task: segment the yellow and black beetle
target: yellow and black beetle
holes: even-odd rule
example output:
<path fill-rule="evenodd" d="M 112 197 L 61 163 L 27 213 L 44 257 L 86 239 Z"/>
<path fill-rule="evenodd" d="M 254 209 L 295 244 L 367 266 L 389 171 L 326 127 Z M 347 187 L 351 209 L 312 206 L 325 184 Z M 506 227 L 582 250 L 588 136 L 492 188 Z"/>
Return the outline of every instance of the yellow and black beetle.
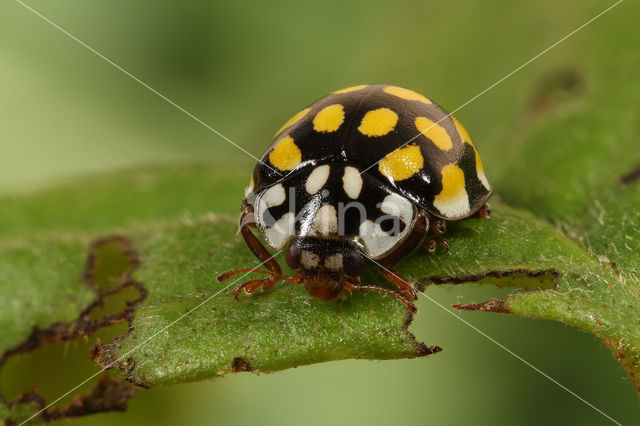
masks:
<path fill-rule="evenodd" d="M 389 85 L 360 85 L 336 91 L 299 112 L 283 125 L 255 168 L 243 198 L 240 230 L 250 249 L 266 265 L 268 278 L 247 281 L 233 291 L 236 298 L 242 289 L 249 295 L 261 286 L 267 291 L 280 279 L 303 284 L 313 297 L 324 300 L 335 299 L 342 290 L 373 290 L 394 295 L 414 311 L 415 289 L 392 269 L 404 255 L 421 245 L 434 252 L 437 242 L 448 249 L 448 242 L 442 238 L 446 222 L 472 217 L 489 217 L 486 202 L 492 191 L 485 175 L 479 155 L 467 132 L 456 119 L 427 98 L 411 90 Z M 379 271 L 409 297 L 381 287 L 362 285 L 359 277 L 367 257 L 381 265 Z M 279 265 L 251 228 L 257 228 L 265 244 L 275 250 L 287 249 L 286 262 L 298 275 L 284 276 Z M 250 269 L 244 268 L 222 274 L 218 279 L 223 280 Z"/>

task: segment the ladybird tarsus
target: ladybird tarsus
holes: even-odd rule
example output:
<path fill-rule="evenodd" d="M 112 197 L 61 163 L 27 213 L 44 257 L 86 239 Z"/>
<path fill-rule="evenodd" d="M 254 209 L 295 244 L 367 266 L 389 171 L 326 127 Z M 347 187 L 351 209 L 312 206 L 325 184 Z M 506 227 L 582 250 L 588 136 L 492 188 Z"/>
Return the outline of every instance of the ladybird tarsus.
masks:
<path fill-rule="evenodd" d="M 491 213 L 491 209 L 489 205 L 485 204 L 475 213 L 474 217 L 482 219 L 486 219 L 490 218 Z"/>
<path fill-rule="evenodd" d="M 423 243 L 423 245 L 427 252 L 432 253 L 433 253 L 436 251 L 437 247 L 436 241 L 434 239 L 428 238 L 430 239 L 426 239 Z"/>
<path fill-rule="evenodd" d="M 287 276 L 275 274 L 269 271 L 259 270 L 248 270 L 248 272 L 258 272 L 270 274 L 272 275 L 266 278 L 251 280 L 239 285 L 233 290 L 233 294 L 236 300 L 240 300 L 238 298 L 239 294 L 243 291 L 248 295 L 253 294 L 258 288 L 262 287 L 263 291 L 267 291 L 273 287 L 280 279 L 296 284 L 300 283 L 302 279 L 300 275 L 291 276 Z M 229 273 L 236 272 L 237 271 L 230 271 Z M 228 274 L 227 273 L 220 275 L 222 276 Z"/>
<path fill-rule="evenodd" d="M 262 286 L 263 290 L 267 290 L 275 284 L 277 280 L 272 277 L 268 277 L 268 278 L 252 280 L 246 282 L 238 286 L 233 290 L 233 294 L 236 300 L 238 300 L 239 293 L 243 291 L 248 295 L 253 294 L 256 290 Z"/>
<path fill-rule="evenodd" d="M 445 253 L 449 251 L 450 244 L 447 239 L 440 237 L 434 237 L 428 238 L 422 244 L 429 253 L 435 253 L 439 244 L 443 248 Z"/>
<path fill-rule="evenodd" d="M 431 217 L 429 220 L 429 235 L 437 236 L 442 235 L 446 232 L 446 221 L 445 221 L 441 219 Z"/>
<path fill-rule="evenodd" d="M 444 249 L 445 253 L 449 251 L 449 243 L 447 239 L 440 237 L 436 237 L 438 238 L 435 238 L 436 243 L 440 245 Z"/>
<path fill-rule="evenodd" d="M 439 244 L 443 248 L 446 253 L 449 249 L 449 244 L 447 240 L 441 237 L 446 231 L 446 221 L 432 216 L 429 219 L 429 224 L 427 238 L 423 241 L 423 245 L 429 253 L 435 253 Z"/>

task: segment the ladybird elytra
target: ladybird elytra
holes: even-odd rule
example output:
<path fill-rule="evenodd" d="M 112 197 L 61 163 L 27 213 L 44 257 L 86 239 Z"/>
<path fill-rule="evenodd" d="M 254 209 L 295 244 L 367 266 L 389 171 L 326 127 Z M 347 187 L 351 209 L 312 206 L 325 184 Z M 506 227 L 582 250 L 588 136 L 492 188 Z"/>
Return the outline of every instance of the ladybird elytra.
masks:
<path fill-rule="evenodd" d="M 449 244 L 442 236 L 447 221 L 455 221 L 473 217 L 489 217 L 486 202 L 492 192 L 477 149 L 466 130 L 456 119 L 428 98 L 414 91 L 391 85 L 359 85 L 335 91 L 294 115 L 282 126 L 256 166 L 242 200 L 240 230 L 249 248 L 266 265 L 267 278 L 249 281 L 233 290 L 236 298 L 241 291 L 250 294 L 260 287 L 267 291 L 280 279 L 304 285 L 314 298 L 325 300 L 335 299 L 342 291 L 372 290 L 393 295 L 414 311 L 415 289 L 393 270 L 396 263 L 420 245 L 433 252 L 437 242 L 448 250 Z M 397 286 L 399 292 L 360 283 L 360 273 L 367 259 L 375 260 L 383 276 Z M 286 262 L 297 274 L 285 277 L 270 250 L 286 250 Z M 226 279 L 243 269 L 222 274 L 219 278 Z"/>

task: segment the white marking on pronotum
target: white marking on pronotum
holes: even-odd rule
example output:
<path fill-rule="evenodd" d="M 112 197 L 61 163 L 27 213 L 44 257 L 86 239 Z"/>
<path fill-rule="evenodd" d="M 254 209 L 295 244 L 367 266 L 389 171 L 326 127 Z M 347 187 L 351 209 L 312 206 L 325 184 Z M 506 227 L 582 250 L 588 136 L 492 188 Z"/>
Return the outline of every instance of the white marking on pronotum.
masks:
<path fill-rule="evenodd" d="M 307 250 L 302 250 L 301 253 L 300 264 L 306 269 L 313 269 L 318 267 L 320 259 L 316 253 L 311 252 Z"/>
<path fill-rule="evenodd" d="M 306 181 L 305 186 L 306 191 L 311 195 L 315 194 L 324 186 L 328 179 L 330 172 L 330 165 L 323 165 L 318 167 L 317 167 L 311 172 Z"/>
<path fill-rule="evenodd" d="M 343 259 L 342 254 L 338 253 L 330 256 L 326 258 L 324 263 L 326 268 L 333 271 L 341 271 L 343 268 Z"/>
<path fill-rule="evenodd" d="M 359 171 L 355 167 L 347 166 L 344 170 L 344 174 L 342 179 L 344 192 L 352 199 L 358 198 L 362 189 L 363 185 L 363 181 Z"/>

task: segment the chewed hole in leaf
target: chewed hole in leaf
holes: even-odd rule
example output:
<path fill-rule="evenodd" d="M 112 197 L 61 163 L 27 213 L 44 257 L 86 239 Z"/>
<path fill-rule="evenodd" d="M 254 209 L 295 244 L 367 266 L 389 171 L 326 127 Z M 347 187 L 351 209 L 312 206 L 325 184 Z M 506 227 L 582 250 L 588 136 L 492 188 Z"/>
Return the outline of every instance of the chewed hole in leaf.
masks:
<path fill-rule="evenodd" d="M 143 294 L 138 286 L 131 285 L 120 288 L 117 292 L 105 295 L 101 298 L 100 303 L 92 309 L 88 315 L 90 319 L 97 320 L 103 318 L 120 314 L 130 307 L 132 303 L 134 303 L 142 298 Z"/>
<path fill-rule="evenodd" d="M 82 382 L 96 372 L 96 364 L 89 361 L 88 352 L 97 339 L 101 341 L 108 341 L 127 332 L 127 326 L 124 322 L 97 330 L 90 338 L 79 338 L 46 345 L 33 350 L 22 353 L 17 353 L 7 359 L 1 370 L 0 383 L 4 398 L 13 400 L 23 393 L 34 391 L 46 401 L 52 401 L 65 393 L 74 385 Z M 96 382 L 90 381 L 56 403 L 56 407 L 61 407 L 73 401 L 75 395 L 87 393 Z"/>
<path fill-rule="evenodd" d="M 137 266 L 138 260 L 128 240 L 122 237 L 112 237 L 96 241 L 91 245 L 82 278 L 96 293 L 96 298 L 84 309 L 76 320 L 64 323 L 55 323 L 48 327 L 35 327 L 25 341 L 3 353 L 0 359 L 0 397 L 6 407 L 18 416 L 11 420 L 22 421 L 45 407 L 49 401 L 55 400 L 66 393 L 72 383 L 80 383 L 95 374 L 96 366 L 89 357 L 95 345 L 127 334 L 136 307 L 147 294 L 142 284 L 131 279 L 131 275 Z M 42 412 L 40 419 L 45 421 L 115 410 L 122 411 L 126 409 L 128 401 L 137 391 L 134 386 L 120 378 L 113 379 L 114 373 L 105 373 L 100 379 L 88 381 Z"/>
<path fill-rule="evenodd" d="M 115 236 L 97 240 L 92 244 L 87 261 L 85 276 L 84 277 L 87 282 L 101 293 L 107 293 L 121 287 L 126 281 L 128 276 L 138 266 L 138 260 L 127 238 L 119 236 Z"/>

